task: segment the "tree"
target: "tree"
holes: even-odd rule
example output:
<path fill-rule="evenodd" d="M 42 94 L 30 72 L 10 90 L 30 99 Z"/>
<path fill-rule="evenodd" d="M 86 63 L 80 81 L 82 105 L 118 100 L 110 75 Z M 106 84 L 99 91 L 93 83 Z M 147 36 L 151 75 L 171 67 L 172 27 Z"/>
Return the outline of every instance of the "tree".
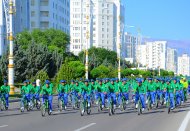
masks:
<path fill-rule="evenodd" d="M 26 31 L 20 32 L 22 33 L 17 34 L 16 39 L 16 43 L 22 45 L 20 46 L 24 49 L 27 49 L 29 45 L 33 42 L 44 45 L 46 45 L 50 51 L 58 50 L 57 51 L 61 54 L 65 52 L 68 44 L 69 44 L 70 39 L 68 35 L 60 30 L 50 29 L 49 29 L 42 31 L 38 29 L 34 29 L 32 32 Z"/>
<path fill-rule="evenodd" d="M 103 62 L 105 63 L 109 63 L 113 65 L 115 64 L 115 61 L 117 61 L 117 53 L 113 51 L 107 50 L 103 48 L 99 48 L 93 47 L 88 50 L 89 54 L 89 59 L 90 63 L 89 64 L 94 66 L 97 67 L 103 63 Z M 79 57 L 80 61 L 84 63 L 85 61 L 84 62 L 85 56 L 85 52 L 83 51 L 79 53 Z"/>
<path fill-rule="evenodd" d="M 122 69 L 121 71 L 121 75 L 122 77 L 131 76 L 132 72 L 133 72 L 132 69 L 128 68 L 126 69 Z"/>
<path fill-rule="evenodd" d="M 71 69 L 73 73 L 73 77 L 74 79 L 82 77 L 85 75 L 85 68 L 84 64 L 79 61 L 72 61 L 68 62 L 68 65 Z"/>
<path fill-rule="evenodd" d="M 46 71 L 42 70 L 41 70 L 38 72 L 37 73 L 35 77 L 35 80 L 40 79 L 42 85 L 45 81 L 45 80 L 49 79 L 49 77 Z"/>
<path fill-rule="evenodd" d="M 101 65 L 97 67 L 92 70 L 91 71 L 90 73 L 93 78 L 104 78 L 108 77 L 108 76 L 110 72 L 109 68 L 103 65 Z"/>
<path fill-rule="evenodd" d="M 65 80 L 68 82 L 70 82 L 70 80 L 71 80 L 75 77 L 73 75 L 74 73 L 71 68 L 71 66 L 70 68 L 66 62 L 63 64 L 62 64 L 56 76 L 56 83 L 58 84 L 60 80 L 64 79 Z"/>

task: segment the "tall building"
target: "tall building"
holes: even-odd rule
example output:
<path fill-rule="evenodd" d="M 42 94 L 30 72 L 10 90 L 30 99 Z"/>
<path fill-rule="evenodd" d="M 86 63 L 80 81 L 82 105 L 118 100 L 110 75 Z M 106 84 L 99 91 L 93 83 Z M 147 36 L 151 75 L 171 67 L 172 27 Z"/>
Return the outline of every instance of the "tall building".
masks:
<path fill-rule="evenodd" d="M 166 69 L 166 57 L 167 49 L 166 51 L 167 43 L 166 41 L 155 41 L 153 42 L 147 42 L 146 41 L 145 46 L 141 45 L 139 46 L 140 50 L 139 51 L 141 55 L 140 59 L 139 57 L 138 59 L 140 63 L 141 64 L 147 66 L 147 68 L 154 69 L 159 69 L 157 68 Z M 145 59 L 147 60 L 144 60 Z"/>
<path fill-rule="evenodd" d="M 139 45 L 139 51 L 140 49 L 139 54 L 139 62 L 144 68 L 146 66 L 147 68 L 147 46 L 145 45 Z"/>
<path fill-rule="evenodd" d="M 45 29 L 52 28 L 61 30 L 68 34 L 69 34 L 69 29 L 70 29 L 69 25 L 70 21 L 70 0 L 30 0 L 29 3 L 29 7 L 30 16 L 29 20 L 30 26 L 30 30 L 36 29 Z"/>
<path fill-rule="evenodd" d="M 135 61 L 136 55 L 136 48 L 138 44 L 138 37 L 134 36 L 131 34 L 127 32 L 125 32 L 124 37 L 124 42 L 123 51 L 124 49 L 123 53 L 124 57 L 133 59 L 133 61 Z"/>
<path fill-rule="evenodd" d="M 3 1 L 1 0 L 0 3 L 0 56 L 1 56 L 6 48 L 6 31 L 5 18 L 3 5 Z"/>
<path fill-rule="evenodd" d="M 178 75 L 185 75 L 190 76 L 190 56 L 189 58 L 188 54 L 184 54 L 180 57 L 178 57 Z"/>
<path fill-rule="evenodd" d="M 114 0 L 70 0 L 70 5 L 71 3 L 70 10 L 70 34 L 71 38 L 70 51 L 74 53 L 76 55 L 83 50 L 86 49 L 86 45 L 88 45 L 88 48 L 92 47 L 92 46 L 105 48 L 113 51 L 117 51 L 116 50 L 117 24 L 117 10 L 118 6 L 121 6 L 122 13 L 121 14 L 121 24 L 124 24 L 124 16 L 123 11 L 124 13 L 124 8 L 119 2 L 119 4 Z M 89 39 L 87 42 L 86 36 L 87 30 L 89 33 Z M 89 19 L 89 23 L 87 23 L 87 19 L 86 16 L 90 16 Z"/>
<path fill-rule="evenodd" d="M 177 50 L 176 49 L 168 48 L 167 49 L 167 56 L 166 65 L 166 69 L 169 71 L 173 71 L 176 75 L 177 71 L 177 63 L 178 62 L 177 58 L 178 60 L 177 55 Z"/>
<path fill-rule="evenodd" d="M 14 33 L 15 34 L 16 34 L 25 30 L 41 29 L 42 30 L 52 28 L 61 30 L 68 34 L 70 34 L 70 0 L 14 0 L 16 1 L 15 6 L 16 4 L 16 15 L 14 15 L 13 27 Z M 0 0 L 0 57 L 5 50 L 6 48 L 7 39 L 6 41 L 6 24 L 4 10 L 3 6 L 3 2 L 4 1 Z"/>

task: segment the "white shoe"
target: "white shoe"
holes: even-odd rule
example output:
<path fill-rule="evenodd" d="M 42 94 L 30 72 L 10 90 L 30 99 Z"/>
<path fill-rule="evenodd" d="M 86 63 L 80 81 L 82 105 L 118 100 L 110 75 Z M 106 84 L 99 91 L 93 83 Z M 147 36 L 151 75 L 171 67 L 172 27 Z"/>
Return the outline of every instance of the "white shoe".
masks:
<path fill-rule="evenodd" d="M 88 107 L 90 107 L 90 103 L 88 103 Z"/>
<path fill-rule="evenodd" d="M 151 104 L 151 107 L 153 107 L 153 104 Z"/>
<path fill-rule="evenodd" d="M 146 100 L 146 104 L 148 104 L 148 100 Z"/>
<path fill-rule="evenodd" d="M 104 105 L 102 105 L 102 110 L 104 107 Z"/>
<path fill-rule="evenodd" d="M 98 105 L 98 101 L 96 101 L 96 105 Z"/>
<path fill-rule="evenodd" d="M 127 99 L 126 104 L 129 104 L 129 101 Z"/>
<path fill-rule="evenodd" d="M 185 101 L 181 101 L 182 105 L 184 102 Z"/>
<path fill-rule="evenodd" d="M 67 108 L 67 106 L 65 106 L 65 111 Z"/>
<path fill-rule="evenodd" d="M 138 108 L 138 104 L 136 104 L 136 110 Z"/>
<path fill-rule="evenodd" d="M 24 109 L 24 107 L 21 107 L 22 112 Z"/>
<path fill-rule="evenodd" d="M 146 109 L 142 108 L 142 112 L 143 111 Z"/>
<path fill-rule="evenodd" d="M 114 109 L 116 109 L 116 105 L 114 105 Z"/>
<path fill-rule="evenodd" d="M 166 101 L 164 101 L 164 106 L 166 103 Z"/>
<path fill-rule="evenodd" d="M 51 113 L 52 113 L 52 110 L 48 111 Z"/>

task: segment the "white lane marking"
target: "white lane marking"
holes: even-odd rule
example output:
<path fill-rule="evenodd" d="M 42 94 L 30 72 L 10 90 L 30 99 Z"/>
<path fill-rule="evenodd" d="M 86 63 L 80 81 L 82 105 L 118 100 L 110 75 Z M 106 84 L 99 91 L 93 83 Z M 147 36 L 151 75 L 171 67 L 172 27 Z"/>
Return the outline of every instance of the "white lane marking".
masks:
<path fill-rule="evenodd" d="M 75 131 L 81 131 L 96 124 L 97 123 L 93 123 L 89 124 L 78 129 L 74 130 Z"/>
<path fill-rule="evenodd" d="M 0 128 L 3 128 L 9 126 L 7 125 L 1 125 Z"/>
<path fill-rule="evenodd" d="M 179 129 L 177 130 L 180 131 L 185 131 L 187 127 L 188 123 L 190 119 L 190 111 L 189 111 L 182 123 Z"/>

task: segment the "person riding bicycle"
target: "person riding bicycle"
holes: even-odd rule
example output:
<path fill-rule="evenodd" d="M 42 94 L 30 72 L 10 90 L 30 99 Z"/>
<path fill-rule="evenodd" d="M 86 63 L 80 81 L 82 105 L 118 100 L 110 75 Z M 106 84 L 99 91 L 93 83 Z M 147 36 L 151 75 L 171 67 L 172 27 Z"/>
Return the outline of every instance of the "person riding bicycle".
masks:
<path fill-rule="evenodd" d="M 84 100 L 86 101 L 87 99 L 88 103 L 88 107 L 92 106 L 91 105 L 91 94 L 92 88 L 90 84 L 89 85 L 89 80 L 85 80 L 84 86 L 83 84 L 82 87 L 82 95 Z"/>
<path fill-rule="evenodd" d="M 97 84 L 96 82 L 95 88 L 94 92 L 95 90 L 95 96 L 96 104 L 98 104 L 98 101 L 101 97 L 101 90 L 103 85 L 102 80 L 99 79 Z"/>
<path fill-rule="evenodd" d="M 7 110 L 9 106 L 9 98 L 10 86 L 8 85 L 8 81 L 6 80 L 3 81 L 4 83 L 5 84 L 0 87 L 0 97 L 4 97 L 5 99 L 6 105 Z"/>
<path fill-rule="evenodd" d="M 42 102 L 44 105 L 45 100 L 48 100 L 50 111 L 51 114 L 52 112 L 52 107 L 53 95 L 52 97 L 53 91 L 53 86 L 52 88 L 51 84 L 49 80 L 47 80 L 46 79 L 45 84 L 42 88 L 41 93 L 40 91 L 40 95 L 42 95 Z"/>
<path fill-rule="evenodd" d="M 105 106 L 106 100 L 107 100 L 109 104 L 110 93 L 109 88 L 110 83 L 108 78 L 105 82 L 104 84 L 103 81 L 100 81 L 101 85 L 100 83 L 101 92 L 100 96 L 101 95 L 102 104 L 102 108 L 106 107 Z"/>
<path fill-rule="evenodd" d="M 28 87 L 28 81 L 26 80 L 23 82 L 24 84 L 21 88 L 22 99 L 21 100 L 21 110 L 25 109 L 24 108 L 24 101 L 26 100 L 30 107 L 30 95 L 31 89 L 29 85 Z"/>
<path fill-rule="evenodd" d="M 32 85 L 32 89 L 30 90 L 32 90 L 33 98 L 38 101 L 40 101 L 40 95 L 39 97 L 40 91 L 40 86 L 37 86 L 35 81 L 34 83 L 33 81 Z"/>
<path fill-rule="evenodd" d="M 119 94 L 120 92 L 118 83 L 114 83 L 115 79 L 111 79 L 111 83 L 109 85 L 110 97 L 110 101 L 113 100 L 114 108 L 115 109 L 117 104 L 117 97 L 119 99 Z M 121 100 L 118 100 L 119 101 Z"/>
<path fill-rule="evenodd" d="M 186 78 L 185 77 L 181 77 L 183 78 L 180 80 L 180 82 L 183 86 L 182 90 L 183 88 L 182 97 L 183 101 L 186 101 L 187 99 L 187 94 L 188 82 Z"/>
<path fill-rule="evenodd" d="M 121 92 L 120 93 L 120 102 L 119 103 L 121 106 L 122 102 L 122 97 L 123 95 L 126 102 L 126 104 L 128 104 L 129 98 L 129 86 L 130 86 L 128 82 L 127 81 L 128 79 L 127 78 L 123 78 L 122 81 L 122 83 L 120 87 L 119 87 Z"/>
<path fill-rule="evenodd" d="M 170 101 L 170 108 L 173 110 L 175 107 L 174 95 L 175 93 L 175 88 L 174 84 L 171 83 L 171 80 L 168 79 L 167 82 L 167 88 L 168 94 Z"/>
<path fill-rule="evenodd" d="M 147 79 L 149 80 L 149 82 L 147 88 L 147 98 L 150 97 L 151 101 L 151 102 L 152 107 L 155 103 L 155 97 L 156 87 L 153 81 L 152 82 L 152 78 Z M 147 104 L 148 102 L 148 98 L 146 102 Z"/>
<path fill-rule="evenodd" d="M 139 98 L 142 104 L 142 111 L 144 111 L 145 107 L 145 101 L 146 87 L 142 84 L 142 80 L 141 79 L 137 79 L 137 84 L 134 88 L 135 92 L 135 101 L 136 107 L 137 109 L 139 105 L 138 104 L 138 103 Z"/>
<path fill-rule="evenodd" d="M 71 90 L 72 98 L 72 105 L 74 109 L 75 107 L 76 100 L 78 100 L 78 102 L 80 102 L 82 91 L 80 84 L 79 86 L 79 81 L 75 81 L 75 84 Z"/>
<path fill-rule="evenodd" d="M 65 107 L 65 110 L 67 108 L 68 100 L 69 86 L 67 85 L 65 80 L 60 80 L 60 84 L 59 84 L 57 89 L 58 95 L 58 100 L 62 100 L 63 99 Z"/>
<path fill-rule="evenodd" d="M 177 106 L 181 104 L 181 94 L 182 84 L 181 86 L 179 82 L 178 84 L 178 80 L 175 78 L 174 77 L 172 84 L 173 88 L 174 86 L 175 92 L 176 102 Z"/>

